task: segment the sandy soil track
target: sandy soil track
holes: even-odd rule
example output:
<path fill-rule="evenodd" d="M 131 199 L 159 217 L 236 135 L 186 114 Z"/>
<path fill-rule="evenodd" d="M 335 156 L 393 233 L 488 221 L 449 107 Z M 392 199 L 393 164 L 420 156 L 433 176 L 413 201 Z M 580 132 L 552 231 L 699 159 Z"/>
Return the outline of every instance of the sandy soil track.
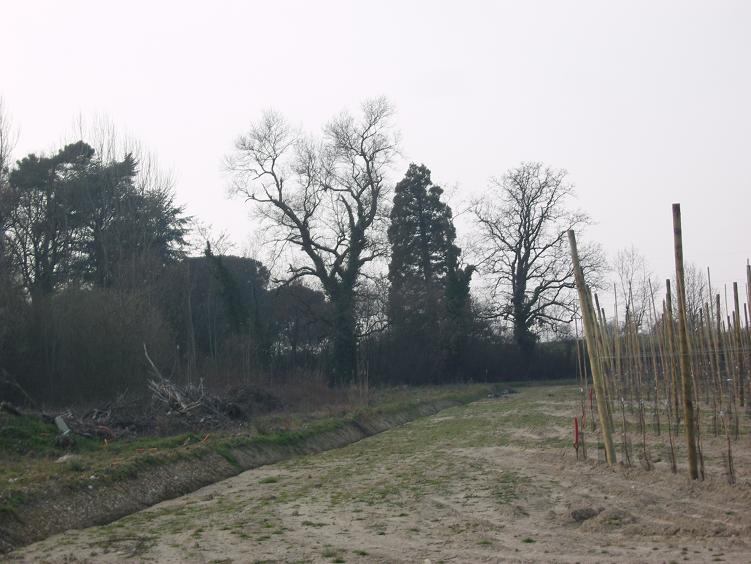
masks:
<path fill-rule="evenodd" d="M 609 468 L 592 460 L 595 449 L 590 444 L 590 460 L 576 462 L 568 434 L 575 401 L 574 388 L 541 387 L 522 389 L 521 393 L 450 409 L 337 450 L 299 458 L 250 471 L 172 501 L 165 502 L 106 526 L 64 533 L 5 556 L 11 561 L 48 562 L 246 562 L 269 561 L 294 562 L 619 562 L 751 562 L 751 455 L 738 444 L 735 455 L 739 484 L 728 487 L 722 472 L 721 439 L 705 440 L 708 480 L 691 484 L 681 467 L 677 476 L 670 473 L 663 445 L 651 444 L 650 455 L 656 462 L 655 469 Z M 598 514 L 580 523 L 572 518 L 572 510 L 591 509 Z"/>

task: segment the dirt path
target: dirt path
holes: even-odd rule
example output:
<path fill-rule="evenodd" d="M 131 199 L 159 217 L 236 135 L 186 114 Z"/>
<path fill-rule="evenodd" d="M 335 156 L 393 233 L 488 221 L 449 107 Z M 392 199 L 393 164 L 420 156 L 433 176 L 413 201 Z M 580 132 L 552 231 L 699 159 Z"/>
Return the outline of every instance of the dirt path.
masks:
<path fill-rule="evenodd" d="M 516 395 L 454 408 L 340 449 L 253 470 L 101 527 L 67 532 L 8 555 L 9 560 L 44 562 L 119 562 L 126 560 L 161 562 L 254 562 L 259 561 L 352 562 L 493 562 L 497 561 L 616 562 L 751 561 L 751 462 L 748 451 L 735 453 L 739 485 L 726 486 L 721 470 L 720 441 L 705 441 L 709 481 L 691 484 L 682 473 L 672 476 L 665 460 L 658 461 L 654 470 L 610 468 L 593 462 L 576 462 L 567 436 L 574 395 L 572 388 L 529 388 Z M 571 518 L 572 510 L 591 509 L 601 513 L 580 523 Z M 659 460 L 662 447 L 652 445 L 652 457 Z"/>

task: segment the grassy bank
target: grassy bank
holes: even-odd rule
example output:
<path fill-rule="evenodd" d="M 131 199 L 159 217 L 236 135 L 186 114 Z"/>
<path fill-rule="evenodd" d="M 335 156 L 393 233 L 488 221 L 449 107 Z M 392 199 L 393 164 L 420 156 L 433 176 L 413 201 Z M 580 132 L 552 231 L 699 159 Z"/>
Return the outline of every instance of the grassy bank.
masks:
<path fill-rule="evenodd" d="M 469 402 L 487 395 L 488 386 L 472 385 L 411 389 L 403 388 L 377 391 L 366 405 L 355 405 L 332 414 L 324 412 L 270 415 L 232 430 L 209 434 L 197 432 L 164 437 L 148 437 L 107 443 L 93 439 L 78 438 L 74 446 L 67 450 L 55 446 L 56 428 L 34 417 L 3 415 L 0 437 L 0 478 L 3 488 L 0 498 L 0 534 L 4 533 L 6 548 L 25 541 L 25 534 L 34 540 L 49 532 L 60 531 L 60 518 L 47 515 L 45 509 L 47 504 L 59 512 L 60 500 L 66 499 L 66 507 L 85 513 L 101 513 L 103 519 L 115 518 L 149 503 L 172 497 L 255 466 L 295 455 L 340 446 L 447 406 Z M 145 492 L 132 496 L 113 495 L 110 486 L 124 484 L 132 491 L 142 488 Z M 44 525 L 31 527 L 18 524 L 32 518 Z M 95 494 L 105 507 L 97 509 L 89 500 Z M 95 516 L 84 516 L 81 524 L 99 522 Z M 103 494 L 112 500 L 102 502 Z"/>

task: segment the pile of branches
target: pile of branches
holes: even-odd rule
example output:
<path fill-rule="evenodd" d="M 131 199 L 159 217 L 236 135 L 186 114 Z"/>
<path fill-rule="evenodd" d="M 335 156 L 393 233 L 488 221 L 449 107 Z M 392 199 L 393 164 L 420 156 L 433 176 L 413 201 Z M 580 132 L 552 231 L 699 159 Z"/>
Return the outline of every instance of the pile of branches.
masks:
<path fill-rule="evenodd" d="M 70 410 L 63 414 L 75 434 L 84 436 L 110 439 L 132 437 L 136 435 L 139 426 L 132 416 L 128 414 L 136 409 L 136 402 L 128 400 L 127 392 L 118 395 L 115 400 L 106 404 L 102 407 L 92 408 L 78 417 Z"/>
<path fill-rule="evenodd" d="M 144 351 L 146 359 L 150 367 L 151 378 L 146 383 L 154 401 L 167 407 L 167 415 L 181 415 L 188 419 L 200 419 L 199 423 L 206 423 L 211 422 L 218 423 L 247 418 L 250 414 L 233 400 L 207 394 L 204 388 L 204 383 L 202 377 L 197 385 L 193 384 L 181 385 L 163 376 L 149 356 L 145 344 Z"/>
<path fill-rule="evenodd" d="M 166 378 L 151 378 L 147 383 L 153 398 L 157 401 L 166 405 L 169 409 L 168 414 L 173 413 L 186 414 L 193 410 L 202 406 L 206 400 L 202 378 L 199 386 L 190 385 L 186 386 L 181 386 Z"/>
<path fill-rule="evenodd" d="M 186 414 L 209 403 L 207 400 L 202 378 L 198 386 L 191 384 L 182 387 L 169 379 L 164 377 L 151 359 L 144 343 L 144 351 L 146 359 L 150 367 L 152 377 L 148 380 L 147 385 L 155 400 L 166 405 L 169 409 L 168 413 Z"/>

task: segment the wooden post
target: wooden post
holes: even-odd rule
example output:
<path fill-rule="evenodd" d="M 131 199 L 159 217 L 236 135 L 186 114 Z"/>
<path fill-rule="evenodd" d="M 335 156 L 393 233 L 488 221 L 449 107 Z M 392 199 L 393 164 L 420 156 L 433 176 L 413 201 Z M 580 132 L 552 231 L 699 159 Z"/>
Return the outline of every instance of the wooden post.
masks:
<path fill-rule="evenodd" d="M 745 390 L 743 342 L 741 336 L 741 329 L 740 310 L 738 290 L 738 286 L 737 282 L 733 282 L 734 312 L 734 323 L 733 327 L 735 342 L 737 365 L 737 375 L 738 381 L 740 406 L 743 407 L 745 404 Z"/>
<path fill-rule="evenodd" d="M 596 356 L 598 348 L 596 341 L 594 313 L 579 260 L 574 230 L 569 230 L 568 235 L 576 282 L 582 313 L 584 328 L 584 333 L 589 357 L 593 383 L 595 391 L 599 417 L 603 438 L 607 463 L 613 466 L 616 462 L 616 458 L 606 400 L 599 360 Z"/>
<path fill-rule="evenodd" d="M 693 479 L 699 479 L 698 468 L 696 438 L 695 436 L 696 430 L 694 416 L 692 381 L 690 371 L 688 340 L 686 322 L 686 301 L 683 256 L 681 219 L 680 204 L 673 204 L 673 221 L 677 295 L 679 323 L 679 361 L 681 380 L 684 411 L 685 431 L 688 450 L 689 476 Z"/>

